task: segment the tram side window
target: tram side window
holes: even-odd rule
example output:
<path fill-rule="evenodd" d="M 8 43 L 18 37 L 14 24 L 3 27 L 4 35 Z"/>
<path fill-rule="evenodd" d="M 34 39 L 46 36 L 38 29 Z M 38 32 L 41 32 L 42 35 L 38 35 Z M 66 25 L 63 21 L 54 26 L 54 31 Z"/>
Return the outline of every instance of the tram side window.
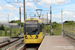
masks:
<path fill-rule="evenodd" d="M 40 32 L 42 32 L 42 25 L 40 25 Z"/>

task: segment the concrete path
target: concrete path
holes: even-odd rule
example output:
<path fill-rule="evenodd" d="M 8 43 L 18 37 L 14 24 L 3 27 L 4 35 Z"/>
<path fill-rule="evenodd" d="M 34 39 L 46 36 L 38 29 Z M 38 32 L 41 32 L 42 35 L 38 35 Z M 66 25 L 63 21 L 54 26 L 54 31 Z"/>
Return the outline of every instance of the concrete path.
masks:
<path fill-rule="evenodd" d="M 10 37 L 0 37 L 0 42 L 4 42 L 5 41 L 10 40 Z"/>
<path fill-rule="evenodd" d="M 19 37 L 23 37 L 24 35 L 25 34 L 21 34 L 20 36 L 19 34 Z"/>
<path fill-rule="evenodd" d="M 75 50 L 75 47 L 71 45 L 68 41 L 69 40 L 67 40 L 61 36 L 45 36 L 45 37 L 40 46 L 38 50 Z"/>

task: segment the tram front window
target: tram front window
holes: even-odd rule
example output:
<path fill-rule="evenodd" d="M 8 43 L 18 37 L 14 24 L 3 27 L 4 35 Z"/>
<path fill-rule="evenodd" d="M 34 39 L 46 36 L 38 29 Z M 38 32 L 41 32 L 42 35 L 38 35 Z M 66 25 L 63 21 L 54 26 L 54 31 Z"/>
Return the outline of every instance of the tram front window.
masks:
<path fill-rule="evenodd" d="M 28 35 L 33 35 L 38 34 L 38 25 L 36 24 L 26 24 L 25 28 L 26 26 L 25 30 L 25 34 Z"/>

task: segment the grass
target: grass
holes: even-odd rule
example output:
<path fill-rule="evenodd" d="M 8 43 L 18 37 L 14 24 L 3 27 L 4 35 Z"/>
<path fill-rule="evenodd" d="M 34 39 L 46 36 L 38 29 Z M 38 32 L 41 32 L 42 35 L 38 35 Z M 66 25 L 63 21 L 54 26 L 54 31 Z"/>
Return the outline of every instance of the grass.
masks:
<path fill-rule="evenodd" d="M 53 34 L 56 35 L 61 35 L 61 29 L 53 29 Z"/>
<path fill-rule="evenodd" d="M 60 26 L 56 28 L 52 28 L 53 32 L 52 31 L 53 35 L 61 35 L 61 24 Z M 50 35 L 50 27 L 51 29 L 50 25 L 45 25 L 43 29 L 43 33 L 46 33 L 46 30 Z"/>
<path fill-rule="evenodd" d="M 12 33 L 10 34 L 11 33 L 6 33 L 6 34 L 5 36 L 5 31 L 2 31 L 1 29 L 0 33 L 0 37 L 4 36 L 2 37 L 6 36 L 10 36 L 11 34 L 11 37 L 19 36 L 17 35 L 20 33 L 20 29 L 18 28 L 14 29 L 8 29 L 12 31 L 9 31 Z M 23 26 L 21 29 L 22 33 L 25 32 L 23 30 Z M 6 30 L 6 32 L 7 32 L 7 31 Z"/>

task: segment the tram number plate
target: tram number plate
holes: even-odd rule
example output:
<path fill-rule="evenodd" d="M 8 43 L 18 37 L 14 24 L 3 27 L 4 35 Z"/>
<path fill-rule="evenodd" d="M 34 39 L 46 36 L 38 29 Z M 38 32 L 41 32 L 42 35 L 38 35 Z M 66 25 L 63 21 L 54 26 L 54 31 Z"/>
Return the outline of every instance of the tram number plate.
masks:
<path fill-rule="evenodd" d="M 29 39 L 34 39 L 32 37 Z"/>

